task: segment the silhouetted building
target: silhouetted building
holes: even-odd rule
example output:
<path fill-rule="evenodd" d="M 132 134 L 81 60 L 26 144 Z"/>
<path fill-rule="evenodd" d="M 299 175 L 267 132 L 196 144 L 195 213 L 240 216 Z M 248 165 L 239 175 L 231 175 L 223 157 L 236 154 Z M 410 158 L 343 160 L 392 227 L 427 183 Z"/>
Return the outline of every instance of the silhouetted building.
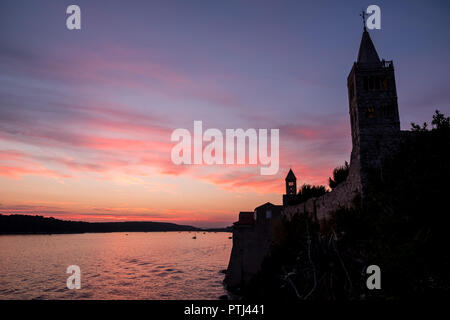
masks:
<path fill-rule="evenodd" d="M 293 172 L 292 169 L 290 169 L 285 179 L 286 189 L 286 194 L 283 195 L 283 205 L 286 205 L 294 201 L 296 197 L 297 192 L 296 177 Z"/>
<path fill-rule="evenodd" d="M 365 194 L 367 174 L 370 170 L 379 168 L 384 159 L 395 151 L 400 133 L 400 124 L 393 62 L 380 59 L 368 32 L 364 29 L 357 60 L 353 65 L 347 79 L 350 119 L 351 123 L 352 147 L 350 166 L 350 173 L 351 179 L 358 179 L 361 186 L 361 194 Z"/>
<path fill-rule="evenodd" d="M 266 203 L 254 209 L 254 219 L 256 224 L 263 224 L 272 223 L 273 220 L 279 218 L 281 214 L 281 211 L 283 206 L 279 205 L 275 205 L 269 202 Z"/>
<path fill-rule="evenodd" d="M 273 241 L 278 218 L 283 217 L 289 222 L 296 215 L 306 214 L 319 223 L 326 222 L 330 214 L 343 207 L 349 208 L 359 203 L 358 198 L 363 199 L 370 184 L 369 178 L 372 173 L 378 174 L 384 159 L 394 153 L 397 148 L 400 138 L 409 134 L 400 130 L 400 124 L 393 62 L 380 59 L 367 30 L 364 27 L 357 60 L 353 65 L 347 79 L 349 106 L 352 140 L 352 148 L 349 173 L 347 179 L 339 184 L 330 192 L 318 197 L 311 198 L 300 203 L 295 202 L 297 190 L 296 178 L 291 169 L 285 179 L 287 193 L 283 195 L 283 207 L 267 203 L 256 208 L 254 218 L 255 223 L 251 226 L 235 224 L 233 231 L 233 246 L 225 282 L 230 287 L 235 287 L 248 282 L 258 271 Z"/>
<path fill-rule="evenodd" d="M 239 215 L 239 220 L 234 224 L 246 225 L 250 225 L 254 224 L 254 212 L 240 212 Z"/>

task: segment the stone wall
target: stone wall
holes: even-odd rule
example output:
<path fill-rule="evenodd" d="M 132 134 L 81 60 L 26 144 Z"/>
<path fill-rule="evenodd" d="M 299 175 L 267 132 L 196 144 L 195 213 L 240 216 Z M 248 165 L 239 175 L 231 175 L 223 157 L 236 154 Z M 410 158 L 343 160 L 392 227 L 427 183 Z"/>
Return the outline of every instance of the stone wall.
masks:
<path fill-rule="evenodd" d="M 269 252 L 273 239 L 272 235 L 274 227 L 282 219 L 274 219 L 266 223 L 246 224 L 242 224 L 236 223 L 233 227 L 233 245 L 229 263 L 224 283 L 230 289 L 235 289 L 246 285 L 251 279 L 260 269 L 263 261 Z M 322 196 L 310 199 L 304 203 L 283 207 L 281 216 L 289 220 L 296 214 L 306 213 L 311 215 L 315 219 L 320 222 L 326 221 L 332 212 L 342 207 L 350 207 L 354 204 L 354 200 L 357 195 L 361 193 L 361 185 L 357 167 L 350 166 L 350 170 L 349 175 L 346 181 L 340 184 L 330 192 Z"/>
<path fill-rule="evenodd" d="M 243 224 L 235 224 L 233 227 L 233 245 L 228 267 L 224 282 L 227 288 L 232 290 L 246 285 L 255 274 L 259 271 L 263 261 L 270 249 L 272 235 L 271 237 L 273 223 L 265 223 L 263 224 L 253 224 L 249 225 Z"/>
<path fill-rule="evenodd" d="M 342 207 L 349 208 L 353 206 L 355 197 L 359 195 L 361 191 L 361 186 L 358 180 L 352 178 L 350 174 L 348 179 L 344 182 L 340 184 L 330 192 L 322 196 L 316 198 L 312 198 L 303 203 L 284 207 L 282 215 L 290 221 L 294 215 L 306 213 L 318 221 L 323 222 L 329 218 L 331 213 Z"/>

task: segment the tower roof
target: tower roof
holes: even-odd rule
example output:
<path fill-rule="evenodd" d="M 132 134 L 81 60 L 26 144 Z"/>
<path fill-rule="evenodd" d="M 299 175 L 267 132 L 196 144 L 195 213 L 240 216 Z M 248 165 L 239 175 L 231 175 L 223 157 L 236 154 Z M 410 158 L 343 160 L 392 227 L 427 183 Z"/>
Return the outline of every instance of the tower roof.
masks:
<path fill-rule="evenodd" d="M 358 54 L 358 56 L 357 63 L 368 64 L 373 64 L 380 63 L 380 60 L 374 45 L 371 39 L 369 34 L 366 29 L 364 29 Z"/>
<path fill-rule="evenodd" d="M 292 169 L 290 169 L 285 179 L 286 180 L 296 180 L 296 177 L 293 172 Z"/>

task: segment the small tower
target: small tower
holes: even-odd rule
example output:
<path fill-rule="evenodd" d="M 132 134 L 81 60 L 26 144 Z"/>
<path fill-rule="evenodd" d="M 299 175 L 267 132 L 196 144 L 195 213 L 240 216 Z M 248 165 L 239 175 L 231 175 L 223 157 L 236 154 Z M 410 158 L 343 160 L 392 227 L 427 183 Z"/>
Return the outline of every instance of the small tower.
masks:
<path fill-rule="evenodd" d="M 296 177 L 293 172 L 292 169 L 290 169 L 285 179 L 286 187 L 286 193 L 283 197 L 283 205 L 286 205 L 293 200 L 294 200 L 297 192 L 296 179 Z"/>
<path fill-rule="evenodd" d="M 400 125 L 393 62 L 380 59 L 368 32 L 364 27 L 357 59 L 348 76 L 347 80 L 352 140 L 352 148 L 350 172 L 353 181 L 359 180 L 360 190 L 363 195 L 367 184 L 368 172 L 379 169 L 385 158 L 395 150 L 400 132 Z"/>

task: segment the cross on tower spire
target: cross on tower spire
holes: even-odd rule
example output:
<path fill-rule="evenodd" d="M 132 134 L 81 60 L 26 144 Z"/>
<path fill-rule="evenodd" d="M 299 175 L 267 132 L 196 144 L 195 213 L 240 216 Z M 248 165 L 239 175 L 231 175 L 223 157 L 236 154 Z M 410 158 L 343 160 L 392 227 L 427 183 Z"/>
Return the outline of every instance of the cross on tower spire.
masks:
<path fill-rule="evenodd" d="M 365 32 L 366 30 L 366 14 L 364 10 L 361 11 L 363 12 L 359 15 L 361 16 L 363 21 L 363 26 Z"/>

